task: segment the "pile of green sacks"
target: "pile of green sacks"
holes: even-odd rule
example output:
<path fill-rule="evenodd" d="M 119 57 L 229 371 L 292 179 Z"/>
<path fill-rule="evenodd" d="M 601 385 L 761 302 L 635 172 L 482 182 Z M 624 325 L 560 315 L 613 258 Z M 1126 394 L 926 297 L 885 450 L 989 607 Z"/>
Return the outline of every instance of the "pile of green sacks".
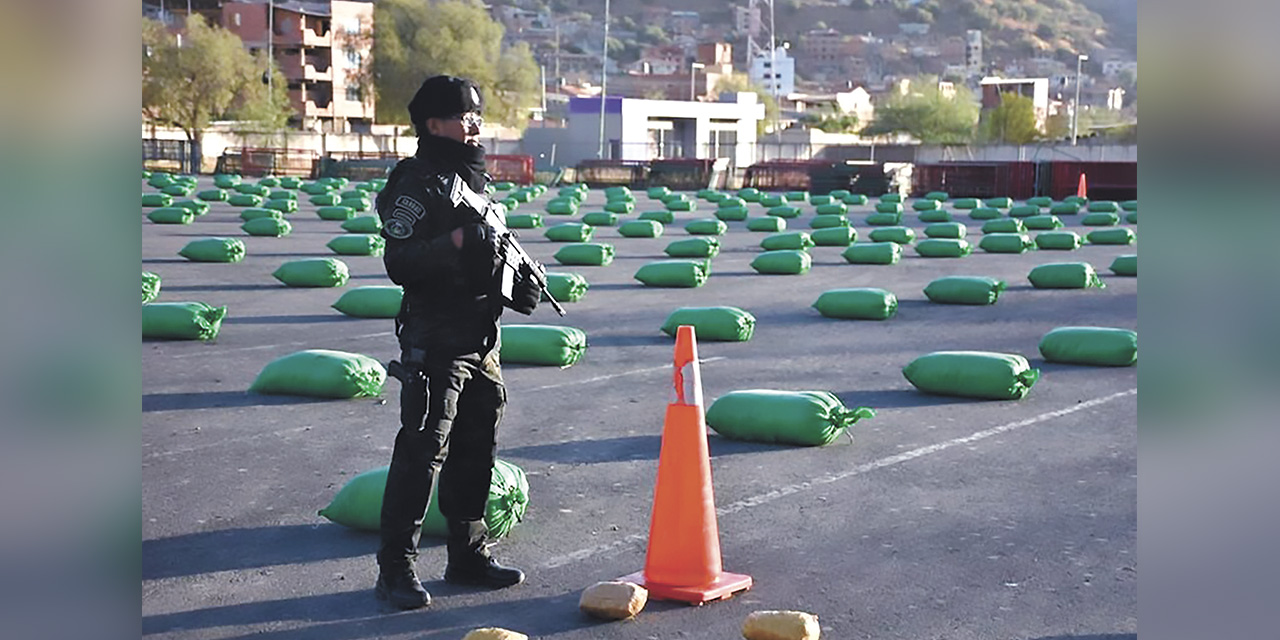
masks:
<path fill-rule="evenodd" d="M 317 513 L 337 524 L 362 531 L 378 531 L 380 527 L 380 515 L 389 467 L 385 466 L 358 474 L 342 487 L 328 506 Z M 485 520 L 490 535 L 496 539 L 506 536 L 516 524 L 522 520 L 528 505 L 529 486 L 524 471 L 516 465 L 497 458 L 491 475 L 488 501 L 486 505 Z M 422 536 L 443 538 L 448 536 L 447 523 L 438 506 L 438 492 L 433 492 L 421 528 Z"/>

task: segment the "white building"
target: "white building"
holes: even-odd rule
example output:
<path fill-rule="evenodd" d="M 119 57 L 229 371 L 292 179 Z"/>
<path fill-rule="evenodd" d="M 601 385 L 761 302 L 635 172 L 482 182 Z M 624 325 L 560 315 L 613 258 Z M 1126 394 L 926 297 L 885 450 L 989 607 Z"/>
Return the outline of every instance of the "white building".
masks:
<path fill-rule="evenodd" d="M 748 75 L 751 82 L 763 88 L 771 95 L 784 96 L 795 92 L 795 59 L 790 56 L 786 47 L 780 46 L 775 49 L 773 57 L 764 52 L 752 60 L 748 71 Z"/>

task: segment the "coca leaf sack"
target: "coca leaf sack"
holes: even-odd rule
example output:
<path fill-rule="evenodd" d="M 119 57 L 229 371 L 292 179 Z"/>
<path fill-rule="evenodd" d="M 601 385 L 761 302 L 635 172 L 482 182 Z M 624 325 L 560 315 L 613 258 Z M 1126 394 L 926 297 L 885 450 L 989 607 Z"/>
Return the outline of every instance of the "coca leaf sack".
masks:
<path fill-rule="evenodd" d="M 969 255 L 972 251 L 972 246 L 964 239 L 944 239 L 932 238 L 917 242 L 915 248 L 916 252 L 923 257 L 934 258 L 957 258 Z"/>
<path fill-rule="evenodd" d="M 291 231 L 292 227 L 291 223 L 283 219 L 274 217 L 263 217 L 250 220 L 241 225 L 241 229 L 251 236 L 280 237 L 288 235 Z"/>
<path fill-rule="evenodd" d="M 946 276 L 935 280 L 925 287 L 924 292 L 931 302 L 946 304 L 989 305 L 996 303 L 1000 293 L 1006 288 L 1006 282 L 994 278 L 977 276 Z"/>
<path fill-rule="evenodd" d="M 764 216 L 764 217 L 748 219 L 747 228 L 749 231 L 762 232 L 778 232 L 786 229 L 786 219 L 774 216 Z"/>
<path fill-rule="evenodd" d="M 694 326 L 697 339 L 702 340 L 743 342 L 750 340 L 753 334 L 756 320 L 752 314 L 740 308 L 727 306 L 715 307 L 685 307 L 677 309 L 670 314 L 661 327 L 661 331 L 670 336 L 674 337 L 679 326 L 684 325 Z"/>
<path fill-rule="evenodd" d="M 760 245 L 763 249 L 768 250 L 794 249 L 795 250 L 804 249 L 815 246 L 815 245 L 808 233 L 801 231 L 793 231 L 773 234 L 762 239 Z"/>
<path fill-rule="evenodd" d="M 564 326 L 510 324 L 501 326 L 501 336 L 500 357 L 503 362 L 521 364 L 566 367 L 576 363 L 584 354 L 588 346 L 586 333 L 580 329 Z"/>
<path fill-rule="evenodd" d="M 1041 340 L 1038 346 L 1040 352 L 1046 361 L 1060 363 L 1105 366 L 1131 366 L 1137 362 L 1137 335 L 1135 331 L 1117 328 L 1097 327 L 1058 327 L 1047 333 Z"/>
<path fill-rule="evenodd" d="M 602 243 L 575 243 L 564 246 L 554 254 L 553 258 L 562 265 L 585 266 L 606 266 L 612 262 L 615 251 L 613 245 Z"/>
<path fill-rule="evenodd" d="M 720 245 L 718 239 L 709 237 L 699 237 L 675 241 L 668 244 L 664 251 L 669 256 L 683 258 L 710 258 L 718 255 Z"/>
<path fill-rule="evenodd" d="M 362 318 L 382 318 L 386 319 L 395 318 L 399 313 L 403 296 L 402 288 L 394 285 L 376 285 L 353 288 L 347 291 L 331 306 L 345 315 Z"/>
<path fill-rule="evenodd" d="M 380 394 L 386 378 L 385 369 L 378 361 L 365 355 L 332 350 L 312 349 L 297 352 L 274 360 L 264 367 L 250 387 L 249 392 L 271 395 L 289 395 L 344 399 L 376 396 Z"/>
<path fill-rule="evenodd" d="M 875 264 L 888 265 L 897 264 L 900 259 L 902 251 L 901 245 L 893 242 L 873 242 L 869 243 L 856 243 L 852 245 L 842 253 L 842 257 L 848 262 L 854 264 Z"/>
<path fill-rule="evenodd" d="M 875 417 L 875 411 L 867 407 L 847 408 L 835 394 L 825 391 L 789 391 L 755 389 L 734 391 L 718 398 L 706 411 L 706 425 L 725 438 L 758 442 L 812 446 L 821 446 L 830 443 L 860 420 Z"/>
<path fill-rule="evenodd" d="M 337 258 L 318 258 L 289 261 L 281 265 L 272 275 L 284 284 L 291 287 L 336 287 L 345 285 L 349 278 L 349 271 L 346 264 Z"/>
<path fill-rule="evenodd" d="M 875 288 L 848 288 L 825 291 L 812 305 L 822 315 L 829 318 L 875 320 L 886 320 L 896 313 L 898 302 L 894 294 L 883 289 Z"/>
<path fill-rule="evenodd" d="M 155 273 L 143 271 L 141 280 L 142 294 L 142 304 L 146 304 L 156 299 L 161 288 L 161 277 Z"/>
<path fill-rule="evenodd" d="M 565 303 L 576 302 L 584 297 L 589 287 L 589 283 L 583 276 L 573 273 L 566 273 L 548 272 L 546 276 L 547 280 L 547 290 L 556 301 Z"/>
<path fill-rule="evenodd" d="M 1040 370 L 1031 367 L 1022 355 L 974 351 L 941 351 L 918 357 L 902 369 L 905 378 L 920 391 L 932 394 L 998 400 L 1015 400 L 1023 398 L 1039 378 Z"/>
<path fill-rule="evenodd" d="M 234 238 L 212 237 L 192 241 L 187 244 L 179 251 L 179 255 L 195 262 L 209 262 L 232 263 L 241 261 L 245 255 L 245 245 L 241 240 Z"/>
<path fill-rule="evenodd" d="M 1105 286 L 1091 265 L 1085 262 L 1068 262 L 1064 263 L 1051 263 L 1037 266 L 1029 273 L 1028 278 L 1032 285 L 1037 288 L 1064 289 L 1079 289 L 1093 287 L 1101 288 Z"/>
<path fill-rule="evenodd" d="M 708 266 L 705 262 L 694 260 L 662 260 L 643 265 L 633 277 L 648 286 L 660 287 L 689 288 L 699 287 L 704 284 L 709 274 Z"/>
<path fill-rule="evenodd" d="M 146 304 L 142 305 L 142 335 L 144 339 L 212 340 L 218 336 L 221 322 L 227 313 L 227 307 L 213 307 L 201 302 L 168 302 Z"/>
<path fill-rule="evenodd" d="M 808 272 L 812 263 L 812 258 L 808 253 L 802 250 L 777 250 L 775 251 L 766 251 L 760 254 L 751 262 L 750 266 L 759 273 L 775 275 L 800 275 Z"/>
<path fill-rule="evenodd" d="M 816 246 L 848 246 L 857 240 L 857 231 L 852 227 L 833 227 L 815 230 L 810 236 L 813 242 Z"/>
<path fill-rule="evenodd" d="M 643 238 L 656 238 L 662 235 L 664 228 L 662 224 L 653 220 L 630 220 L 619 226 L 618 230 L 620 235 L 624 237 Z"/>
<path fill-rule="evenodd" d="M 1081 239 L 1079 235 L 1072 231 L 1047 231 L 1036 234 L 1035 241 L 1037 248 L 1044 250 L 1073 250 L 1078 249 L 1081 245 Z"/>
<path fill-rule="evenodd" d="M 1109 268 L 1116 276 L 1137 276 L 1137 254 L 1127 254 L 1115 257 Z"/>

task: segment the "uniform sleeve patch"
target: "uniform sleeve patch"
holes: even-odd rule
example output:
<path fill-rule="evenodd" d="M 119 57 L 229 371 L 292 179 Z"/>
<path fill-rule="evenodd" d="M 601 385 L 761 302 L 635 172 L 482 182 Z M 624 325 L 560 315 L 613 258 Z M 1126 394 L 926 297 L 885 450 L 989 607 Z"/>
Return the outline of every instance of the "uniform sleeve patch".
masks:
<path fill-rule="evenodd" d="M 425 207 L 421 202 L 408 195 L 400 195 L 394 202 L 392 211 L 384 223 L 383 229 L 387 236 L 399 240 L 408 239 L 413 233 L 415 224 L 425 216 Z"/>

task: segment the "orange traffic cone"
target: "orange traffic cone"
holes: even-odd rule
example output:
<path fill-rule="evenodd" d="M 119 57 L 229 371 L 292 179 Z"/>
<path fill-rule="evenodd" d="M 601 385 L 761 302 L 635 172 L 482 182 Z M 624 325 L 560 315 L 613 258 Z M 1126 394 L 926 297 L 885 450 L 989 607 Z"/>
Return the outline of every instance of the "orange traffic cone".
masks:
<path fill-rule="evenodd" d="M 723 572 L 704 418 L 694 327 L 686 325 L 677 328 L 674 381 L 675 400 L 667 408 L 660 453 L 645 568 L 620 579 L 646 586 L 651 598 L 680 601 L 696 604 L 727 598 L 752 586 L 751 576 Z"/>
<path fill-rule="evenodd" d="M 1081 173 L 1079 179 L 1077 192 L 1076 196 L 1083 198 L 1087 198 L 1087 182 L 1085 173 Z"/>

